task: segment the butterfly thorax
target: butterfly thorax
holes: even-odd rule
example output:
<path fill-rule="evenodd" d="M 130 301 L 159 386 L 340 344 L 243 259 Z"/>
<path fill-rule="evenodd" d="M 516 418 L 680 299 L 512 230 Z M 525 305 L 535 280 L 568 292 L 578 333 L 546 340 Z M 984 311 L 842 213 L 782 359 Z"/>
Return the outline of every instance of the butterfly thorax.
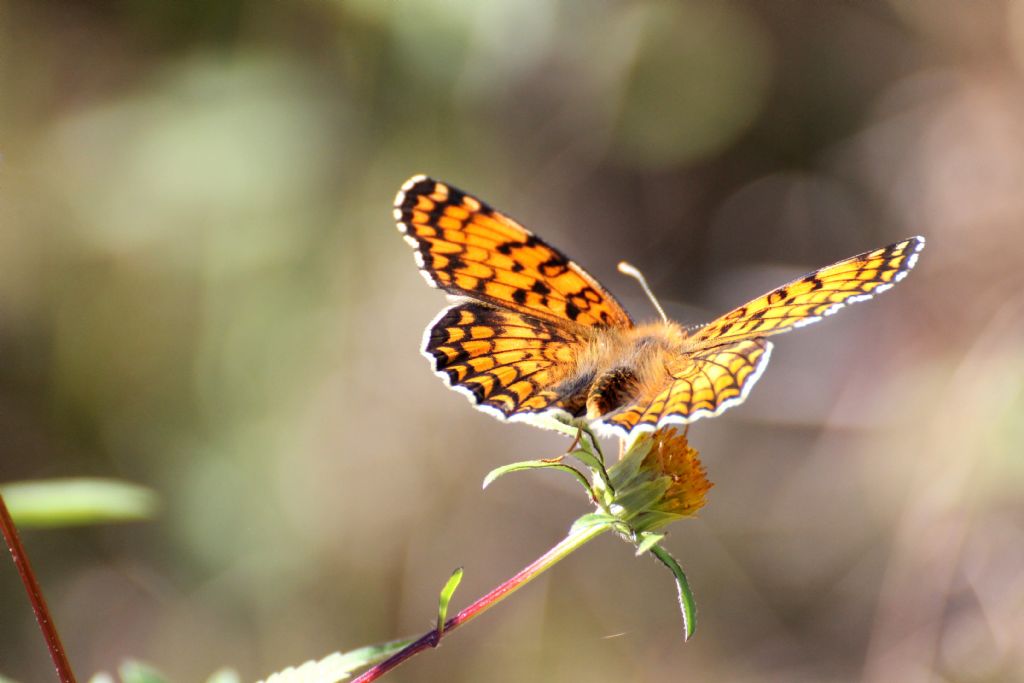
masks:
<path fill-rule="evenodd" d="M 677 323 L 660 321 L 629 328 L 605 328 L 595 330 L 592 340 L 580 357 L 573 378 L 578 394 L 566 400 L 566 404 L 584 407 L 588 420 L 605 416 L 660 390 L 671 377 L 683 347 L 686 333 Z"/>

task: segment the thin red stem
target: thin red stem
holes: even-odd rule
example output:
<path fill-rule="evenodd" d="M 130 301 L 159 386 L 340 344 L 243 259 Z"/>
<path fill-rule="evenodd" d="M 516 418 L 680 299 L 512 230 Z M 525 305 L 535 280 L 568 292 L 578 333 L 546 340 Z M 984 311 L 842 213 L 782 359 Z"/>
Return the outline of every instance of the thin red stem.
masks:
<path fill-rule="evenodd" d="M 475 601 L 446 622 L 441 632 L 435 628 L 425 634 L 388 659 L 369 669 L 351 682 L 353 683 L 371 683 L 420 652 L 438 645 L 442 636 L 473 619 L 502 600 L 545 571 L 583 544 L 610 528 L 598 525 L 586 528 L 581 531 L 571 534 L 536 560 L 485 595 Z"/>
<path fill-rule="evenodd" d="M 55 625 L 41 590 L 19 536 L 2 496 L 0 494 L 0 527 L 29 598 L 30 603 L 37 619 L 59 679 L 63 683 L 75 683 L 75 677 L 63 647 Z"/>

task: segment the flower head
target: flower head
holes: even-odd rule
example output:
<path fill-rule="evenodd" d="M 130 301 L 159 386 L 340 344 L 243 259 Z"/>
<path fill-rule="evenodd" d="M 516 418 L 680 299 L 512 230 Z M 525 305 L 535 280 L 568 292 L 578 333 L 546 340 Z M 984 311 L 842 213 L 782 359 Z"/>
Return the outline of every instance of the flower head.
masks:
<path fill-rule="evenodd" d="M 678 519 L 694 516 L 705 503 L 706 493 L 712 486 L 700 461 L 696 450 L 689 445 L 686 435 L 670 427 L 637 438 L 620 461 L 610 468 L 608 474 L 614 490 L 610 510 L 636 532 L 651 531 Z"/>

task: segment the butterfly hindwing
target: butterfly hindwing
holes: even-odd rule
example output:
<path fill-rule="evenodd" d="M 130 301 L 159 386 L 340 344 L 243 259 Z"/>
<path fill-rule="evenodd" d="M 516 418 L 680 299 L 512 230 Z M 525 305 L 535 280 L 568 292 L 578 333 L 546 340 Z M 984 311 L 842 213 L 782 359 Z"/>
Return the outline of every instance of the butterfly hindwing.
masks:
<path fill-rule="evenodd" d="M 694 333 L 692 341 L 697 348 L 706 348 L 734 340 L 754 338 L 783 332 L 815 322 L 847 305 L 867 299 L 890 288 L 904 277 L 914 265 L 925 242 L 924 237 L 914 237 L 882 248 L 861 254 L 820 269 L 766 294 L 718 318 Z"/>
<path fill-rule="evenodd" d="M 759 338 L 731 342 L 682 356 L 671 373 L 672 377 L 667 386 L 653 396 L 639 396 L 635 402 L 603 421 L 624 434 L 636 428 L 651 429 L 671 423 L 688 423 L 702 417 L 714 416 L 743 401 L 765 368 L 771 352 L 771 343 L 764 339 Z"/>
<path fill-rule="evenodd" d="M 476 198 L 446 184 L 423 176 L 416 176 L 405 183 L 396 198 L 395 215 L 399 228 L 416 251 L 417 263 L 429 283 L 450 293 L 482 301 L 551 322 L 572 323 L 587 326 L 629 327 L 633 324 L 628 315 L 612 296 L 591 276 L 560 252 L 538 238 L 514 221 Z"/>
<path fill-rule="evenodd" d="M 477 406 L 503 418 L 519 414 L 539 413 L 555 407 L 560 397 L 554 388 L 572 366 L 581 341 L 561 326 L 508 310 L 499 309 L 477 302 L 467 302 L 446 308 L 424 333 L 423 353 L 432 361 L 434 370 L 450 386 L 467 395 Z"/>

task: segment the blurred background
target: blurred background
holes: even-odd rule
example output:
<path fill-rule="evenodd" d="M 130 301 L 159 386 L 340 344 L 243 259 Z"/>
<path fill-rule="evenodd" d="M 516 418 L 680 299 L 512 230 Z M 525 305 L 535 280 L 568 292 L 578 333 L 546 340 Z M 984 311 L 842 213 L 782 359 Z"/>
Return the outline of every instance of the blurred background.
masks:
<path fill-rule="evenodd" d="M 509 601 L 390 676 L 395 681 L 628 680 L 997 681 L 1024 680 L 1024 137 L 1024 3 L 891 0 L 780 3 L 542 0 L 64 1 L 3 0 L 0 23 L 0 482 L 73 476 L 106 476 L 151 486 L 162 500 L 154 521 L 23 533 L 79 677 L 140 657 L 183 682 L 230 664 L 249 680 L 309 659 L 430 628 L 440 586 L 455 566 L 467 569 L 453 607 L 460 608 L 555 544 L 588 505 L 568 477 L 525 472 L 480 491 L 484 473 L 506 462 L 557 455 L 568 445 L 559 435 L 490 419 L 436 379 L 418 350 L 422 330 L 445 302 L 423 283 L 391 219 L 392 196 L 409 175 L 426 172 L 485 198 L 569 253 L 611 288 L 639 320 L 655 316 L 636 284 L 614 272 L 620 258 L 641 267 L 673 318 L 700 323 L 808 270 L 916 233 L 929 239 L 918 267 L 896 290 L 778 342 L 770 367 L 746 404 L 689 432 L 716 484 L 699 519 L 674 525 L 666 544 L 687 570 L 701 610 L 697 638 L 685 646 L 669 572 L 612 537 L 599 539 Z M 0 560 L 0 673 L 22 681 L 52 680 L 52 668 L 15 572 Z"/>

